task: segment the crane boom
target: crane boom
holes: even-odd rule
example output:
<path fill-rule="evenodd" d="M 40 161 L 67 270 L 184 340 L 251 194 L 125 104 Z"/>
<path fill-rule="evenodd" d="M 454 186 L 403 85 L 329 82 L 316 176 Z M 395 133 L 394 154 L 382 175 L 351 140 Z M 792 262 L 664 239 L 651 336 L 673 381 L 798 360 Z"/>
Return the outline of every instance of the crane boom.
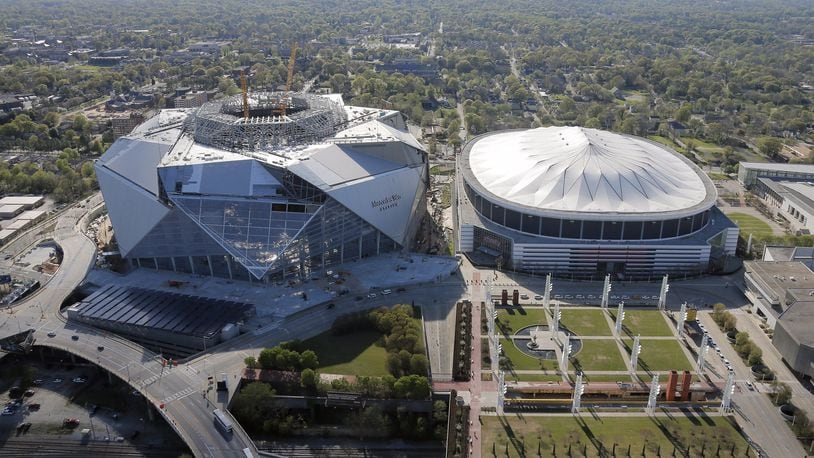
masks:
<path fill-rule="evenodd" d="M 297 48 L 297 44 L 293 43 L 291 48 L 288 66 L 287 69 L 287 78 L 285 88 L 286 93 L 290 91 L 293 79 L 294 67 L 296 59 Z M 285 116 L 287 107 L 286 95 L 281 95 L 278 110 L 281 116 Z"/>
<path fill-rule="evenodd" d="M 248 100 L 247 79 L 244 71 L 241 69 L 240 76 L 242 96 L 242 100 L 244 119 L 248 120 L 250 114 Z"/>

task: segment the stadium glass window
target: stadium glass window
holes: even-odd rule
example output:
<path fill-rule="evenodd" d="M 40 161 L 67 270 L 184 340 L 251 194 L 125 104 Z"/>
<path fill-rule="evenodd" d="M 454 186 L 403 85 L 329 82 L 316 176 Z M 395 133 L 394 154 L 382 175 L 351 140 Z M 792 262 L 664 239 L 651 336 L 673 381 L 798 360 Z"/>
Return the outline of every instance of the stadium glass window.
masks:
<path fill-rule="evenodd" d="M 506 226 L 512 229 L 519 230 L 521 229 L 521 213 L 508 209 L 506 209 L 505 218 L 505 226 Z"/>
<path fill-rule="evenodd" d="M 584 221 L 582 227 L 582 234 L 581 238 L 593 240 L 600 239 L 602 230 L 602 221 Z"/>
<path fill-rule="evenodd" d="M 539 227 L 541 218 L 537 216 L 529 215 L 524 215 L 522 223 L 522 231 L 528 233 L 537 235 L 539 232 Z"/>
<path fill-rule="evenodd" d="M 685 217 L 680 219 L 679 232 L 680 235 L 686 235 L 692 232 L 693 222 L 693 217 Z"/>
<path fill-rule="evenodd" d="M 576 220 L 562 220 L 562 227 L 561 238 L 567 238 L 576 239 L 580 238 L 581 232 L 581 225 L 582 221 Z"/>
<path fill-rule="evenodd" d="M 661 237 L 661 228 L 662 224 L 661 221 L 648 221 L 643 223 L 644 226 L 642 238 L 645 239 L 657 239 Z"/>
<path fill-rule="evenodd" d="M 619 240 L 622 235 L 623 222 L 605 221 L 603 227 L 603 232 L 602 239 L 607 240 Z"/>
<path fill-rule="evenodd" d="M 662 229 L 661 238 L 668 238 L 675 237 L 678 231 L 679 221 L 678 219 L 673 219 L 671 220 L 667 220 L 663 221 L 663 225 Z"/>
<path fill-rule="evenodd" d="M 546 218 L 542 217 L 541 220 L 541 226 L 540 235 L 552 237 L 560 237 L 560 232 L 561 220 L 552 218 Z"/>
<path fill-rule="evenodd" d="M 505 209 L 498 205 L 492 204 L 491 220 L 501 225 L 505 225 L 504 214 Z"/>
<path fill-rule="evenodd" d="M 638 240 L 642 238 L 642 222 L 636 221 L 628 221 L 624 223 L 623 236 L 623 240 Z"/>

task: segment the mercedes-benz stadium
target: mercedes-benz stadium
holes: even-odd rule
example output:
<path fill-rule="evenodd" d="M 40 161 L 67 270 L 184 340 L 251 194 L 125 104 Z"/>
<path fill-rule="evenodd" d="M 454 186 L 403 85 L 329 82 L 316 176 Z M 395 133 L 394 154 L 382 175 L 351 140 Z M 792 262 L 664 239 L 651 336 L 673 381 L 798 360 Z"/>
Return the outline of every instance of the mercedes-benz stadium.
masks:
<path fill-rule="evenodd" d="M 96 164 L 96 171 L 121 255 L 137 266 L 250 281 L 265 280 L 275 276 L 306 276 L 312 271 L 386 252 L 408 249 L 426 209 L 425 195 L 429 175 L 426 151 L 408 131 L 403 116 L 397 111 L 347 106 L 340 96 L 277 92 L 249 94 L 245 108 L 240 96 L 208 103 L 197 109 L 164 109 L 129 134 L 117 140 Z"/>
<path fill-rule="evenodd" d="M 479 136 L 467 143 L 457 162 L 455 219 L 458 230 L 458 248 L 478 264 L 539 273 L 549 273 L 576 278 L 597 278 L 609 273 L 625 279 L 645 279 L 664 274 L 693 275 L 715 270 L 718 261 L 735 253 L 739 228 L 715 207 L 717 192 L 709 177 L 687 158 L 659 144 L 642 138 L 580 127 L 546 127 L 533 129 L 495 132 Z"/>

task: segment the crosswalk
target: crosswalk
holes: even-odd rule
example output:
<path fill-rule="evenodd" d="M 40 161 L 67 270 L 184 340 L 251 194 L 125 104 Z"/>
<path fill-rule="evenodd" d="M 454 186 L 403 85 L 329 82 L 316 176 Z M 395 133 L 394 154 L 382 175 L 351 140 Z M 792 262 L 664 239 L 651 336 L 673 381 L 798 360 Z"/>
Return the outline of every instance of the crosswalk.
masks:
<path fill-rule="evenodd" d="M 161 401 L 166 404 L 176 400 L 182 399 L 194 393 L 195 389 L 188 387 L 188 388 L 168 396 Z"/>

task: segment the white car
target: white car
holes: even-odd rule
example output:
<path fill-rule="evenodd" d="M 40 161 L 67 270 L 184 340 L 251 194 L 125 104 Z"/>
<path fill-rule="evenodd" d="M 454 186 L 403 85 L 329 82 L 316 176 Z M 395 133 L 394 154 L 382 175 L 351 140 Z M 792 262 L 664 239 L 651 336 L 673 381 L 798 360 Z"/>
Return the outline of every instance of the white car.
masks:
<path fill-rule="evenodd" d="M 538 301 L 543 299 L 543 296 L 539 295 L 535 295 L 534 298 L 534 300 L 538 300 Z"/>
<path fill-rule="evenodd" d="M 528 300 L 529 298 L 530 297 L 526 294 L 522 294 L 521 296 L 520 294 L 520 298 L 524 300 Z"/>
<path fill-rule="evenodd" d="M 53 383 L 62 383 L 63 381 L 63 379 L 59 378 L 55 378 L 54 380 L 53 378 Z"/>
<path fill-rule="evenodd" d="M 85 383 L 86 381 L 86 379 L 79 377 L 78 377 L 71 380 L 75 383 Z"/>
<path fill-rule="evenodd" d="M 9 416 L 14 414 L 14 412 L 13 410 L 5 409 L 0 413 L 0 415 L 5 416 Z"/>
<path fill-rule="evenodd" d="M 388 295 L 392 293 L 393 292 L 389 289 L 385 289 L 380 293 L 383 295 Z"/>
<path fill-rule="evenodd" d="M 375 298 L 378 296 L 374 293 L 369 293 L 367 296 L 367 298 Z"/>

